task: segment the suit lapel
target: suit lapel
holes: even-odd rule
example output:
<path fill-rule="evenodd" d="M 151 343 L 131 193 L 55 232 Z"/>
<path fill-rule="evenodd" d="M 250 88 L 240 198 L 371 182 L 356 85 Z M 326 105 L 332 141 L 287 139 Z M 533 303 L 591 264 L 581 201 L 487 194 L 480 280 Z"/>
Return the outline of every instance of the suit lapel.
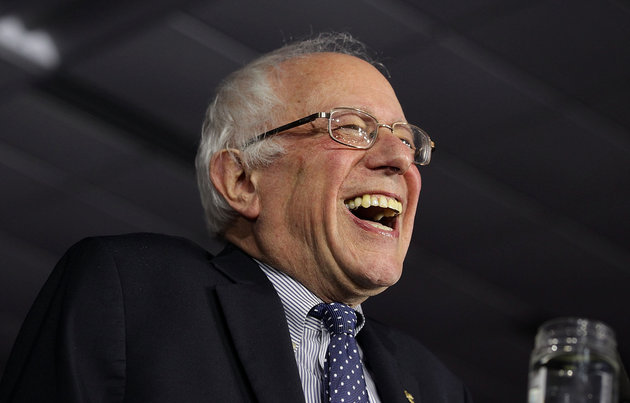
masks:
<path fill-rule="evenodd" d="M 386 347 L 383 340 L 378 336 L 368 322 L 358 335 L 357 339 L 363 351 L 366 365 L 371 373 L 381 401 L 383 402 L 402 403 L 420 403 L 419 395 L 406 397 L 407 390 L 411 385 L 403 385 L 403 381 L 407 378 L 401 371 L 394 356 Z"/>
<path fill-rule="evenodd" d="M 295 358 L 292 348 L 285 316 L 280 300 L 271 284 L 254 261 L 238 249 L 229 247 L 226 251 L 213 260 L 214 265 L 235 281 L 234 283 L 217 286 L 217 294 L 227 322 L 236 350 L 257 398 L 262 403 L 274 403 L 280 401 L 305 402 Z"/>

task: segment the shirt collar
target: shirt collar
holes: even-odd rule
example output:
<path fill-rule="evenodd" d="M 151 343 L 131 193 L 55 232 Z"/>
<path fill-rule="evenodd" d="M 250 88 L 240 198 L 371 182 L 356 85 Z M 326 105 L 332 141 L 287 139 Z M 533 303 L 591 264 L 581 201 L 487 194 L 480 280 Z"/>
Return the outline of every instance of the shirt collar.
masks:
<path fill-rule="evenodd" d="M 302 284 L 285 273 L 278 270 L 269 265 L 254 259 L 273 285 L 282 302 L 289 329 L 290 335 L 294 350 L 300 345 L 306 321 L 307 321 L 309 311 L 316 305 L 323 302 L 323 301 L 309 290 Z M 355 336 L 360 331 L 365 324 L 365 318 L 362 311 L 361 305 L 357 305 L 354 309 L 357 313 L 357 325 L 355 331 Z"/>

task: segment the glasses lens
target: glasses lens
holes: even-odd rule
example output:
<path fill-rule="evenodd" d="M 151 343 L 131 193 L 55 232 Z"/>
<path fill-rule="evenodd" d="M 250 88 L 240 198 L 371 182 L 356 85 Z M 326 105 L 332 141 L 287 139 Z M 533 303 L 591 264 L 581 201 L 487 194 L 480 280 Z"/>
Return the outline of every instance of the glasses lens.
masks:
<path fill-rule="evenodd" d="M 346 145 L 357 148 L 367 148 L 371 146 L 377 134 L 377 123 L 375 119 L 369 115 L 356 110 L 340 108 L 332 110 L 329 122 L 329 131 L 334 140 Z"/>
<path fill-rule="evenodd" d="M 405 123 L 396 123 L 394 126 L 394 134 L 398 137 L 408 146 L 414 151 L 414 163 L 421 165 L 426 165 L 430 162 L 432 149 L 432 144 L 429 136 L 423 130 L 416 126 Z"/>

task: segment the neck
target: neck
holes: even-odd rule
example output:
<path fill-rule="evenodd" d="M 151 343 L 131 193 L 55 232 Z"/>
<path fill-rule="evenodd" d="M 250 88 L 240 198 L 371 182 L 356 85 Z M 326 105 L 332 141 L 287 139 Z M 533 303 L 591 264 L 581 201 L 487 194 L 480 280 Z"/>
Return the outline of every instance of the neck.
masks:
<path fill-rule="evenodd" d="M 291 249 L 272 241 L 269 241 L 269 237 L 256 237 L 252 221 L 239 217 L 224 233 L 225 239 L 238 247 L 250 256 L 286 274 L 303 285 L 310 291 L 323 301 L 327 303 L 338 302 L 354 307 L 365 301 L 369 295 L 376 294 L 383 290 L 370 293 L 363 289 L 353 292 L 354 286 L 349 278 L 347 284 L 333 283 L 330 278 L 326 278 L 322 273 L 322 269 L 308 253 L 309 248 L 299 248 L 302 250 Z"/>

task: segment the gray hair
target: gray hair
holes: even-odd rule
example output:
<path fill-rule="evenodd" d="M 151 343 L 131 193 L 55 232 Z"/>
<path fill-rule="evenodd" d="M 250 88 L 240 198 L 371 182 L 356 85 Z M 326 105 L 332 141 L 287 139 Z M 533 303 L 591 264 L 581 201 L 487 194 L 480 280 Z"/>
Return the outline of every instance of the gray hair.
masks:
<path fill-rule="evenodd" d="M 267 165 L 284 152 L 283 146 L 273 138 L 244 147 L 248 140 L 276 125 L 278 120 L 277 114 L 281 111 L 281 99 L 274 91 L 268 76 L 272 70 L 279 75 L 283 73 L 276 68 L 284 61 L 304 57 L 314 53 L 331 52 L 351 55 L 364 60 L 379 68 L 384 67 L 371 59 L 365 45 L 346 33 L 325 33 L 314 38 L 286 45 L 270 53 L 263 55 L 230 75 L 218 86 L 215 97 L 207 109 L 202 129 L 201 139 L 196 158 L 196 169 L 198 186 L 208 228 L 212 235 L 220 235 L 237 215 L 210 181 L 209 166 L 212 156 L 223 149 L 241 149 L 241 162 L 249 169 Z"/>

